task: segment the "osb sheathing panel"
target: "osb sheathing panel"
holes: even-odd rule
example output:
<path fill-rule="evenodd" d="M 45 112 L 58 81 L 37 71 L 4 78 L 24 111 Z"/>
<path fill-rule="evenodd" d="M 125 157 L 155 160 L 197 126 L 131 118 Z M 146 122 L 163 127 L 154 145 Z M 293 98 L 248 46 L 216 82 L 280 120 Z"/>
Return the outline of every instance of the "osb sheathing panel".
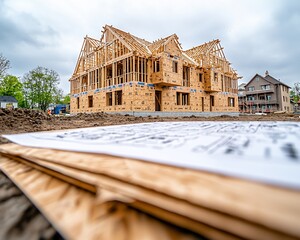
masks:
<path fill-rule="evenodd" d="M 209 91 L 221 91 L 221 87 L 222 82 L 221 81 L 219 72 L 215 69 L 211 69 L 204 71 L 204 90 Z M 214 77 L 214 73 L 217 73 L 217 81 L 215 81 Z"/>
<path fill-rule="evenodd" d="M 173 59 L 175 58 L 167 55 L 166 54 L 163 58 L 163 65 L 164 77 L 163 82 L 166 83 L 173 85 L 178 86 L 182 85 L 182 73 L 183 67 L 182 60 L 181 58 L 177 59 Z M 177 71 L 179 72 L 173 72 L 173 61 L 177 62 Z"/>
<path fill-rule="evenodd" d="M 122 87 L 116 88 L 112 90 L 101 91 L 97 93 L 92 92 L 85 95 L 79 97 L 80 104 L 80 108 L 77 110 L 77 99 L 72 97 L 71 102 L 71 113 L 87 112 L 91 112 L 108 111 L 106 112 L 115 111 L 154 111 L 155 106 L 154 98 L 155 100 L 155 91 L 153 87 L 141 86 L 134 84 L 129 84 Z M 122 90 L 122 105 L 114 105 L 114 97 L 115 91 L 119 91 Z M 113 102 L 113 106 L 107 106 L 107 95 L 105 94 L 112 92 Z M 88 107 L 88 96 L 93 96 L 93 107 Z"/>
<path fill-rule="evenodd" d="M 182 59 L 175 59 L 168 54 L 165 53 L 161 55 L 160 61 L 160 65 L 161 71 L 156 73 L 153 73 L 151 79 L 152 79 L 152 83 L 156 84 L 163 83 L 168 85 L 179 86 L 182 84 L 182 70 L 183 66 L 182 63 Z M 178 69 L 178 73 L 174 72 L 173 71 L 173 61 L 176 61 L 178 65 L 177 67 Z"/>
<path fill-rule="evenodd" d="M 71 99 L 71 112 L 74 113 L 84 112 L 115 111 L 155 111 L 155 91 L 161 91 L 161 107 L 162 111 L 187 112 L 199 111 L 200 113 L 203 109 L 205 112 L 213 111 L 211 112 L 234 112 L 238 111 L 238 103 L 237 97 L 233 94 L 220 92 L 211 94 L 201 91 L 199 87 L 193 89 L 197 92 L 191 92 L 189 87 L 180 87 L 176 88 L 170 87 L 150 87 L 133 84 L 131 86 L 127 85 L 123 87 L 108 91 L 104 91 L 94 94 L 93 93 L 85 95 L 79 97 L 80 101 L 80 109 L 77 109 L 76 97 Z M 122 89 L 122 105 L 117 105 L 107 106 L 106 93 L 111 92 L 113 93 L 113 102 L 114 100 L 114 92 Z M 190 105 L 177 105 L 176 98 L 176 92 L 189 93 L 189 99 Z M 228 97 L 235 99 L 235 107 L 228 107 Z M 93 107 L 88 107 L 88 96 L 90 96 L 93 95 Z M 214 106 L 210 107 L 210 96 L 214 96 Z M 202 98 L 204 98 L 204 109 L 202 107 Z"/>
<path fill-rule="evenodd" d="M 185 112 L 191 112 L 196 111 L 201 113 L 202 109 L 206 112 L 212 111 L 213 112 L 232 112 L 237 111 L 238 107 L 237 101 L 237 97 L 233 95 L 222 93 L 209 94 L 202 92 L 189 92 L 187 88 L 182 88 L 181 90 L 177 90 L 169 89 L 162 92 L 162 107 L 163 111 L 171 111 L 178 112 L 176 111 Z M 190 94 L 190 105 L 177 105 L 176 100 L 176 92 L 180 92 L 184 93 L 186 92 Z M 235 98 L 235 107 L 228 107 L 228 98 L 230 97 Z M 214 96 L 214 106 L 210 107 L 210 96 Z M 202 107 L 202 97 L 204 101 L 204 110 Z"/>
<path fill-rule="evenodd" d="M 150 75 L 150 82 L 154 84 L 160 83 L 163 82 L 163 72 L 161 71 L 157 72 L 155 72 Z M 162 68 L 162 66 L 159 67 Z"/>
<path fill-rule="evenodd" d="M 173 38 L 170 42 L 166 44 L 165 48 L 165 52 L 162 53 L 158 55 L 160 57 L 161 71 L 157 73 L 153 73 L 151 79 L 154 84 L 159 83 L 164 83 L 169 85 L 180 86 L 182 83 L 182 73 L 183 67 L 182 58 L 182 54 Z M 177 68 L 178 72 L 173 72 L 173 61 L 177 61 Z"/>
<path fill-rule="evenodd" d="M 165 52 L 167 52 L 173 55 L 177 56 L 181 56 L 181 51 L 178 46 L 174 39 L 174 38 L 168 42 L 165 46 Z"/>

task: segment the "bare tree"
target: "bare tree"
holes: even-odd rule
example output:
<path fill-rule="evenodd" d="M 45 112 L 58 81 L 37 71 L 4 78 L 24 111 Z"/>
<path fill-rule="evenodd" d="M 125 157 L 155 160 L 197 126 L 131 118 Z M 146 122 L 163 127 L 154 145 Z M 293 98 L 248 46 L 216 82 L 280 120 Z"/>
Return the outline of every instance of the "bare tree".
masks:
<path fill-rule="evenodd" d="M 3 56 L 1 52 L 0 54 L 0 78 L 2 78 L 5 74 L 6 70 L 9 69 L 10 65 L 10 61 Z"/>
<path fill-rule="evenodd" d="M 294 83 L 294 87 L 293 90 L 295 91 L 296 95 L 300 96 L 300 82 L 296 82 L 298 83 Z"/>

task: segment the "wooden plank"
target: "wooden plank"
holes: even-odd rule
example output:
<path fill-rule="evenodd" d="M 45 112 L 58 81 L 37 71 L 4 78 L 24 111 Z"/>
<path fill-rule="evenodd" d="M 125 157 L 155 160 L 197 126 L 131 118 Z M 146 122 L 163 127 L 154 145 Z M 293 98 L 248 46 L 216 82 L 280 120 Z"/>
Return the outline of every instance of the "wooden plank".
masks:
<path fill-rule="evenodd" d="M 15 144 L 0 145 L 1 151 L 9 152 L 10 154 L 34 157 L 55 163 L 94 173 L 105 174 L 130 183 L 149 188 L 161 193 L 168 194 L 177 198 L 186 200 L 193 204 L 197 204 L 212 210 L 216 210 L 272 228 L 299 236 L 300 230 L 298 224 L 300 217 L 300 192 L 296 191 L 257 183 L 213 174 L 151 163 L 116 157 L 83 153 L 75 153 L 46 149 L 41 150 L 32 148 L 22 147 Z"/>
<path fill-rule="evenodd" d="M 182 230 L 151 217 L 146 214 L 139 212 L 117 201 L 118 197 L 110 197 L 111 201 L 107 201 L 107 195 L 116 196 L 112 192 L 101 190 L 102 194 L 95 197 L 95 195 L 48 175 L 28 166 L 5 157 L 1 156 L 0 161 L 1 170 L 19 187 L 61 234 L 67 239 L 122 239 L 136 240 L 141 239 L 147 236 L 147 239 L 161 239 L 190 240 L 199 239 L 199 236 Z M 223 233 L 211 228 L 206 227 L 207 235 L 215 239 L 230 239 Z"/>
<path fill-rule="evenodd" d="M 263 236 L 275 239 L 278 234 L 270 233 L 265 234 L 265 231 L 258 228 L 250 224 L 250 230 L 247 223 L 246 224 L 230 217 L 203 209 L 194 206 L 188 203 L 159 194 L 153 191 L 136 186 L 105 176 L 98 175 L 60 166 L 39 160 L 36 159 L 32 161 L 28 159 L 23 159 L 15 157 L 13 159 L 27 165 L 28 164 L 32 167 L 36 167 L 47 174 L 63 180 L 67 177 L 70 179 L 73 177 L 74 181 L 71 180 L 67 181 L 79 187 L 84 188 L 85 185 L 79 184 L 85 181 L 86 185 L 93 184 L 100 190 L 97 195 L 102 195 L 102 189 L 118 194 L 118 200 L 126 200 L 124 202 L 140 209 L 181 227 L 191 230 L 197 233 L 205 235 L 207 226 L 214 227 L 223 225 L 223 228 L 228 231 L 232 230 L 243 235 L 247 234 L 250 231 L 251 235 L 258 236 Z M 229 234 L 223 234 L 230 239 L 236 238 Z M 279 239 L 285 239 L 283 235 Z M 229 227 L 231 229 L 225 229 Z"/>
<path fill-rule="evenodd" d="M 38 157 L 57 165 L 58 164 L 93 173 L 101 174 L 124 182 L 128 182 L 141 192 L 141 187 L 151 189 L 162 194 L 171 196 L 180 202 L 172 206 L 170 204 L 171 200 L 165 200 L 164 207 L 170 211 L 174 211 L 181 215 L 188 217 L 197 221 L 202 221 L 196 217 L 206 216 L 205 224 L 219 224 L 214 226 L 228 231 L 232 231 L 231 226 L 237 227 L 236 222 L 231 222 L 238 218 L 239 220 L 239 229 L 246 229 L 256 236 L 263 236 L 265 230 L 264 226 L 278 232 L 275 234 L 281 237 L 279 232 L 294 236 L 298 236 L 297 219 L 299 220 L 299 192 L 295 192 L 252 183 L 193 171 L 185 169 L 181 169 L 131 160 L 114 158 L 101 155 L 82 154 L 78 153 L 74 154 L 60 151 L 31 149 L 12 145 L 6 145 L 5 149 L 11 154 L 13 148 L 18 156 L 23 155 Z M 129 197 L 138 198 L 139 201 L 144 201 L 150 205 L 155 199 L 161 206 L 160 197 L 153 199 L 153 192 L 142 199 L 140 195 L 129 195 Z M 232 215 L 225 221 L 221 215 L 217 215 L 212 211 L 204 211 L 210 209 Z M 281 220 L 291 219 L 296 222 L 291 226 Z M 118 189 L 120 182 L 114 186 L 116 192 L 120 192 L 124 191 L 125 187 Z M 188 211 L 179 212 L 182 206 L 187 206 Z M 261 197 L 258 201 L 254 193 L 260 193 Z M 275 224 L 281 224 L 285 226 L 278 229 Z M 233 229 L 235 234 L 246 234 Z M 203 208 L 190 208 L 195 204 Z M 106 181 L 102 178 L 97 180 L 102 183 Z M 53 155 L 58 159 L 63 159 L 62 161 L 54 160 Z M 245 225 L 242 219 L 246 220 L 250 222 Z M 259 235 L 253 229 L 260 229 Z M 223 219 L 219 223 L 214 219 Z M 185 205 L 181 201 L 186 201 L 189 203 Z M 255 213 L 261 214 L 255 218 Z M 261 225 L 255 228 L 254 224 Z M 279 219 L 271 219 L 271 217 L 276 217 Z M 264 224 L 267 219 L 269 224 Z M 254 228 L 250 231 L 249 226 Z M 273 209 L 277 210 L 275 215 Z M 127 190 L 132 194 L 131 189 Z M 125 191 L 125 195 L 129 193 Z M 212 202 L 215 204 L 207 204 Z M 228 223 L 228 227 L 224 222 Z"/>

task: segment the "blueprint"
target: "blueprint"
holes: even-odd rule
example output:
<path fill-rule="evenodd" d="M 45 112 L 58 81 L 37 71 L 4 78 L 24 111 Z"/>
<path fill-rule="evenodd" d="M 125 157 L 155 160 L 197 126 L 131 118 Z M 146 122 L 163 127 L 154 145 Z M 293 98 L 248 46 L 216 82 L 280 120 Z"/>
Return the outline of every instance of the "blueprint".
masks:
<path fill-rule="evenodd" d="M 161 122 L 111 126 L 46 132 L 11 135 L 4 135 L 10 140 L 19 144 L 27 146 L 95 153 L 100 153 L 148 161 L 211 172 L 273 184 L 296 188 L 300 188 L 300 123 L 294 122 L 220 122 L 202 121 L 200 122 Z"/>

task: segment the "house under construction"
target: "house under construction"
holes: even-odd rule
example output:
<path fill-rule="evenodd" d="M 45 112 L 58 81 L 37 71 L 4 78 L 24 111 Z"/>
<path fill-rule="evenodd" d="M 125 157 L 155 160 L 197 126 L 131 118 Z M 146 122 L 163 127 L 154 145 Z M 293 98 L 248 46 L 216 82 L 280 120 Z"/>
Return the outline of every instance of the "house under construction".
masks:
<path fill-rule="evenodd" d="M 151 42 L 142 39 L 111 26 L 106 25 L 103 29 L 102 37 L 98 40 L 85 36 L 84 40 L 74 72 L 70 80 L 71 86 L 71 113 L 88 112 L 147 112 L 161 111 L 166 112 L 188 112 L 192 113 L 205 112 L 238 112 L 238 100 L 237 96 L 238 86 L 237 82 L 238 78 L 237 74 L 231 67 L 225 56 L 219 40 L 214 40 L 184 51 L 179 42 L 176 34 Z"/>

